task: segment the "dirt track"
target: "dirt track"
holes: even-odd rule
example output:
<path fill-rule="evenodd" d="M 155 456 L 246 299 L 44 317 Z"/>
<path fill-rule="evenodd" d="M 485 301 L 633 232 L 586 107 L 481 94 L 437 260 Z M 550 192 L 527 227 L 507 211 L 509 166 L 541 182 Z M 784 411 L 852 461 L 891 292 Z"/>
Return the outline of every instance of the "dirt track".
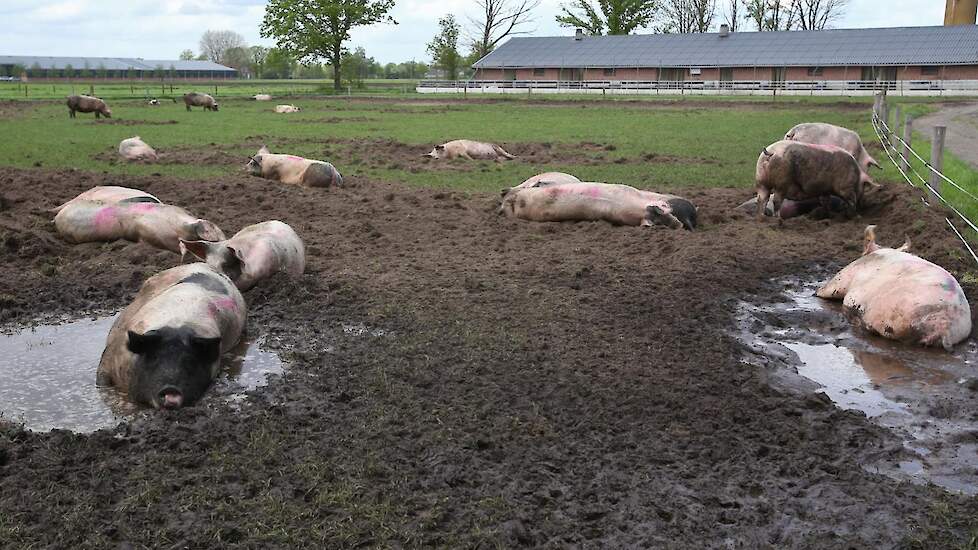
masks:
<path fill-rule="evenodd" d="M 934 126 L 943 126 L 947 127 L 946 142 L 946 147 L 959 158 L 966 162 L 974 169 L 978 170 L 978 104 L 972 103 L 945 105 L 935 113 L 919 119 L 914 122 L 915 130 L 921 133 L 930 141 Z"/>
<path fill-rule="evenodd" d="M 291 365 L 286 375 L 246 401 L 238 412 L 214 401 L 85 437 L 69 433 L 30 434 L 9 426 L 0 433 L 0 530 L 9 546 L 149 547 L 390 546 L 771 547 L 892 547 L 920 540 L 923 548 L 964 541 L 978 514 L 978 502 L 873 475 L 860 464 L 901 455 L 900 442 L 859 415 L 838 410 L 819 397 L 781 393 L 766 382 L 766 371 L 741 366 L 742 345 L 727 335 L 737 299 L 773 299 L 779 292 L 768 280 L 844 263 L 858 255 L 864 225 L 878 223 L 883 243 L 896 244 L 908 233 L 918 253 L 961 275 L 968 264 L 935 210 L 926 210 L 905 186 L 869 195 L 870 208 L 860 221 L 789 220 L 783 227 L 760 225 L 730 209 L 750 194 L 743 189 L 692 190 L 686 195 L 700 206 L 702 229 L 694 233 L 614 227 L 602 223 L 534 224 L 497 217 L 496 196 L 462 195 L 362 180 L 343 190 L 303 190 L 242 176 L 196 182 L 69 172 L 7 170 L 0 178 L 0 322 L 23 323 L 40 316 L 122 308 L 146 277 L 179 261 L 174 255 L 129 243 L 67 245 L 54 234 L 47 209 L 98 183 L 137 186 L 220 224 L 229 234 L 248 224 L 272 218 L 290 222 L 307 243 L 309 267 L 301 280 L 278 279 L 248 294 L 250 330 L 269 333 Z M 351 321 L 387 331 L 385 336 L 357 335 L 340 328 Z M 964 284 L 970 298 L 978 297 L 978 287 Z"/>

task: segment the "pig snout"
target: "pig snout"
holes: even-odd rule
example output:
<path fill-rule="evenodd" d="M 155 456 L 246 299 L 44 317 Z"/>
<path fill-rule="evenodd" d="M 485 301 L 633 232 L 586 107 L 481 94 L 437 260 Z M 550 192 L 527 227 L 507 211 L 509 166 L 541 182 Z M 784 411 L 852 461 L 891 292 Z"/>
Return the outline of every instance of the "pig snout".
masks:
<path fill-rule="evenodd" d="M 181 391 L 173 386 L 169 386 L 159 391 L 159 407 L 165 409 L 179 409 L 183 404 L 183 395 Z"/>

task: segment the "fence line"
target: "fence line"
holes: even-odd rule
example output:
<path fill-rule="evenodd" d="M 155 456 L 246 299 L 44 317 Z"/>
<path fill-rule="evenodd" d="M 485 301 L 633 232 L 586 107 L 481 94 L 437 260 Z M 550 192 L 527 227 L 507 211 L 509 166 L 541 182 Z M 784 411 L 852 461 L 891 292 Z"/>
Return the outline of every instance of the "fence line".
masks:
<path fill-rule="evenodd" d="M 935 168 L 930 162 L 925 160 L 906 142 L 892 132 L 886 121 L 881 118 L 878 111 L 874 108 L 872 119 L 872 126 L 886 155 L 911 187 L 917 187 L 898 162 L 894 159 L 894 154 L 902 160 L 920 181 L 923 187 L 929 191 L 951 210 L 974 231 L 978 234 L 978 227 L 952 204 L 921 175 L 907 156 L 892 143 L 891 136 L 897 140 L 933 173 L 978 203 L 978 197 L 966 190 Z M 978 256 L 965 238 L 949 218 L 945 217 L 947 223 L 972 256 L 976 263 L 978 263 Z M 930 204 L 926 199 L 922 199 L 925 204 Z"/>

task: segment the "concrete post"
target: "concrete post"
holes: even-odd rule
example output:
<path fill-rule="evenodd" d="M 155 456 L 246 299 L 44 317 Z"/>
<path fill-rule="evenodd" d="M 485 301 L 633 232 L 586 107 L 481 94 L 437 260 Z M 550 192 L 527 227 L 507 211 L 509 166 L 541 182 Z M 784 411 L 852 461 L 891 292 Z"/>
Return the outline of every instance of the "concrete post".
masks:
<path fill-rule="evenodd" d="M 931 159 L 930 164 L 937 172 L 942 172 L 943 168 L 943 159 L 946 131 L 946 127 L 942 126 L 935 126 L 932 144 Z M 931 187 L 936 191 L 940 192 L 942 179 L 932 172 L 929 179 Z"/>
<path fill-rule="evenodd" d="M 911 155 L 910 149 L 912 145 L 913 119 L 913 115 L 907 115 L 903 129 L 903 141 L 907 144 L 902 146 L 903 158 L 900 163 L 902 170 L 906 173 L 909 169 L 909 159 Z"/>

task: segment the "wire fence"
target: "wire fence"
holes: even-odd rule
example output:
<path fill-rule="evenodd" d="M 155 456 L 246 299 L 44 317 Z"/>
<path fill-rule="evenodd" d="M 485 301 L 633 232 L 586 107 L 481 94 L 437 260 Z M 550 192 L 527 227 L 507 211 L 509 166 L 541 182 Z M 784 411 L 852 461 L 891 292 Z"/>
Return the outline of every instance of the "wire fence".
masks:
<path fill-rule="evenodd" d="M 918 188 L 911 176 L 920 182 L 919 186 L 925 188 L 976 233 L 978 233 L 978 226 L 950 202 L 921 174 L 921 170 L 932 174 L 953 187 L 978 205 L 978 196 L 970 192 L 949 178 L 916 152 L 911 145 L 891 130 L 886 120 L 880 117 L 880 111 L 874 108 L 872 116 L 872 125 L 885 153 L 909 185 Z M 962 242 L 977 264 L 978 255 L 955 225 L 950 217 L 944 217 L 947 223 Z M 930 205 L 926 198 L 922 198 L 925 204 Z M 915 163 L 922 167 L 919 171 Z M 900 148 L 893 142 L 899 142 Z"/>

